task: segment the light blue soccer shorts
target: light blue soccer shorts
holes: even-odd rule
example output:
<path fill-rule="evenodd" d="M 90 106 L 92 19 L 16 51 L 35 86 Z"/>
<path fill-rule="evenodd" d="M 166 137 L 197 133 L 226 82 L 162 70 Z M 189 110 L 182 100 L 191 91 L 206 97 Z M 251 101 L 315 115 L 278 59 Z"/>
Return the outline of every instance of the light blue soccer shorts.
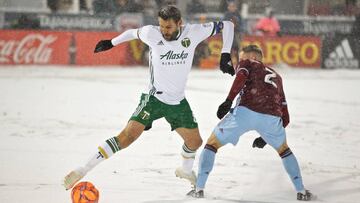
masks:
<path fill-rule="evenodd" d="M 236 145 L 240 137 L 245 133 L 249 131 L 253 130 L 257 131 L 260 135 L 266 142 L 268 144 L 274 148 L 279 149 L 281 145 L 285 142 L 286 136 L 285 130 L 282 125 L 282 119 L 279 117 L 267 114 L 264 114 L 253 111 L 243 106 L 236 106 L 232 112 L 227 114 L 218 124 L 215 128 L 213 132 L 222 145 L 230 143 Z"/>

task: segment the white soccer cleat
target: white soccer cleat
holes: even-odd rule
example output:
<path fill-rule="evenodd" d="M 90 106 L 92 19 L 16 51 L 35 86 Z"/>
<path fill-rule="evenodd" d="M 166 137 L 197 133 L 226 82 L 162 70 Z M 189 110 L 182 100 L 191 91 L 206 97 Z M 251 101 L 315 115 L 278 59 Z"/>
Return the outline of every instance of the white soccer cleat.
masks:
<path fill-rule="evenodd" d="M 79 168 L 75 170 L 70 172 L 67 176 L 65 176 L 63 183 L 63 185 L 67 191 L 68 190 L 71 189 L 76 183 L 84 177 L 86 173 L 82 168 Z"/>
<path fill-rule="evenodd" d="M 193 171 L 189 174 L 190 173 L 186 173 L 184 172 L 182 167 L 180 167 L 176 169 L 175 172 L 176 177 L 183 178 L 189 180 L 192 185 L 196 185 L 197 178 L 194 171 Z"/>

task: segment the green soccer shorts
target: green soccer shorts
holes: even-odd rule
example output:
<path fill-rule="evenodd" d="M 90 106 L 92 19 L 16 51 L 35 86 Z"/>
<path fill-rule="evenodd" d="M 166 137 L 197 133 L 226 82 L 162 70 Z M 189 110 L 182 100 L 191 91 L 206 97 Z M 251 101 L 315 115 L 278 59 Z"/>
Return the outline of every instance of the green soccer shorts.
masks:
<path fill-rule="evenodd" d="M 146 94 L 141 95 L 140 103 L 131 117 L 130 120 L 138 121 L 146 126 L 145 130 L 150 129 L 153 121 L 164 117 L 171 126 L 171 130 L 174 130 L 178 128 L 186 128 L 190 129 L 197 128 L 198 125 L 187 100 L 183 99 L 178 105 L 169 105 L 162 102 L 152 95 Z"/>

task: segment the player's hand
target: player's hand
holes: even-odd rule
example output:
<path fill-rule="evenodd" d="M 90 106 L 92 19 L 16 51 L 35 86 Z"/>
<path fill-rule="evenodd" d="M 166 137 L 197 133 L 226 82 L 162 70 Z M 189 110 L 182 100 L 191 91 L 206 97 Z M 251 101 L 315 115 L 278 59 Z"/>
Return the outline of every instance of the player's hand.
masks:
<path fill-rule="evenodd" d="M 98 42 L 94 50 L 94 53 L 98 53 L 99 52 L 108 50 L 112 48 L 113 47 L 114 47 L 111 42 L 111 40 L 102 40 Z"/>
<path fill-rule="evenodd" d="M 290 121 L 289 115 L 288 111 L 287 106 L 283 106 L 282 110 L 283 114 L 282 119 L 283 126 L 285 129 L 288 125 Z"/>
<path fill-rule="evenodd" d="M 227 73 L 233 76 L 235 73 L 231 59 L 230 53 L 223 53 L 221 54 L 220 63 L 220 69 L 223 73 Z"/>
<path fill-rule="evenodd" d="M 285 118 L 281 119 L 283 120 L 283 127 L 286 128 L 288 126 L 289 122 L 289 120 Z"/>
<path fill-rule="evenodd" d="M 253 148 L 257 147 L 258 148 L 263 148 L 267 143 L 261 138 L 263 137 L 260 137 L 256 138 L 253 142 L 252 146 Z"/>
<path fill-rule="evenodd" d="M 230 111 L 232 105 L 232 101 L 228 99 L 227 99 L 218 107 L 217 116 L 220 120 L 221 119 Z"/>

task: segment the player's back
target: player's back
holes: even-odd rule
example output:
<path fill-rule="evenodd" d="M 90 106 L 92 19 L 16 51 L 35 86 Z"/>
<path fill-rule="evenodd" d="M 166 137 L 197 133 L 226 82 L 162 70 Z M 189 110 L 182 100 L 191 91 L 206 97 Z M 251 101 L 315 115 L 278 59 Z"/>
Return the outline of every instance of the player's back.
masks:
<path fill-rule="evenodd" d="M 246 83 L 242 93 L 240 103 L 239 105 L 244 106 L 254 111 L 261 113 L 273 115 L 281 117 L 282 115 L 282 103 L 285 102 L 285 97 L 283 92 L 282 81 L 281 76 L 272 69 L 266 66 L 262 62 L 252 60 L 248 60 L 246 67 L 238 67 L 240 68 L 244 68 L 248 71 L 248 75 Z"/>

